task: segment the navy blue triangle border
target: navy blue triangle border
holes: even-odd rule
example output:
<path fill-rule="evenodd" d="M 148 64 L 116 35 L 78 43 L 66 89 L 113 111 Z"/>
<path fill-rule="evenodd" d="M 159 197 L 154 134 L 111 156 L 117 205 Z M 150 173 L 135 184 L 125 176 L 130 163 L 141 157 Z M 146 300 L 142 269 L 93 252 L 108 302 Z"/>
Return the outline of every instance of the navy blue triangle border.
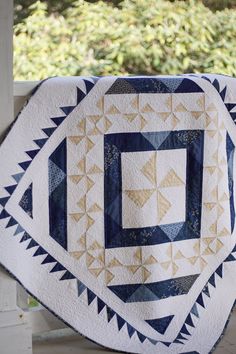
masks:
<path fill-rule="evenodd" d="M 36 144 L 36 148 L 32 150 L 26 151 L 24 152 L 30 157 L 27 160 L 19 162 L 18 164 L 22 171 L 19 173 L 12 175 L 12 176 L 16 183 L 9 185 L 4 188 L 9 195 L 0 199 L 0 205 L 5 206 L 24 174 L 34 159 L 50 137 L 55 131 L 62 123 L 67 117 L 80 103 L 88 94 L 94 86 L 99 79 L 95 77 L 91 77 L 92 82 L 88 79 L 83 79 L 85 86 L 86 90 L 85 94 L 81 89 L 77 87 L 76 98 L 76 104 L 72 106 L 64 106 L 60 107 L 61 111 L 62 111 L 63 115 L 56 117 L 50 117 L 53 125 L 49 127 L 41 128 L 44 135 L 44 137 L 32 141 Z M 1 213 L 0 216 L 1 219 Z"/>
<path fill-rule="evenodd" d="M 35 250 L 32 257 L 45 256 L 41 263 L 43 265 L 51 263 L 52 267 L 48 272 L 52 274 L 58 272 L 62 272 L 59 281 L 75 279 L 77 280 L 77 294 L 79 298 L 85 291 L 87 296 L 87 305 L 90 306 L 95 300 L 97 303 L 97 309 L 98 315 L 105 309 L 107 316 L 107 322 L 109 323 L 113 317 L 116 317 L 118 332 L 126 325 L 127 327 L 127 332 L 130 338 L 136 333 L 141 343 L 147 340 L 154 345 L 160 343 L 168 347 L 172 344 L 183 344 L 190 339 L 191 335 L 192 335 L 191 330 L 197 327 L 195 323 L 196 319 L 200 319 L 198 308 L 199 306 L 206 310 L 207 306 L 207 298 L 210 299 L 212 290 L 216 288 L 218 279 L 222 279 L 224 274 L 223 272 L 225 263 L 235 261 L 236 259 L 236 244 L 230 253 L 211 275 L 200 293 L 196 299 L 180 330 L 175 339 L 171 342 L 156 340 L 146 336 L 140 332 L 131 325 L 122 317 L 112 309 L 100 298 L 82 282 L 77 278 L 41 246 L 38 242 L 34 240 L 12 216 L 7 212 L 0 218 L 8 220 L 6 227 L 7 228 L 15 226 L 13 237 L 19 236 L 18 241 L 21 243 L 25 243 L 26 251 L 35 247 Z"/>
<path fill-rule="evenodd" d="M 216 78 L 212 79 L 212 80 L 208 77 L 204 75 L 199 75 L 191 74 L 188 76 L 199 77 L 207 81 L 215 88 L 224 104 L 226 108 L 234 123 L 236 124 L 236 103 L 227 103 L 226 101 L 226 97 L 227 85 L 226 85 L 222 88 L 220 87 L 220 83 L 218 79 Z M 235 111 L 232 110 L 234 110 L 235 108 Z"/>

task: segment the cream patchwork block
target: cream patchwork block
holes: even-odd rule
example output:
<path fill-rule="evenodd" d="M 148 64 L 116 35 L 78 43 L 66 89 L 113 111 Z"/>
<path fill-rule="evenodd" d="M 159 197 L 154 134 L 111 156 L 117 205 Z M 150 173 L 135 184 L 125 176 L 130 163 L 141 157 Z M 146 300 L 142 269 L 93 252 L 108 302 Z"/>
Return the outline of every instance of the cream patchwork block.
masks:
<path fill-rule="evenodd" d="M 121 154 L 122 175 L 122 224 L 123 228 L 139 228 L 164 224 L 183 222 L 185 221 L 186 175 L 186 149 L 175 149 L 175 159 L 170 150 L 131 152 L 126 152 Z"/>

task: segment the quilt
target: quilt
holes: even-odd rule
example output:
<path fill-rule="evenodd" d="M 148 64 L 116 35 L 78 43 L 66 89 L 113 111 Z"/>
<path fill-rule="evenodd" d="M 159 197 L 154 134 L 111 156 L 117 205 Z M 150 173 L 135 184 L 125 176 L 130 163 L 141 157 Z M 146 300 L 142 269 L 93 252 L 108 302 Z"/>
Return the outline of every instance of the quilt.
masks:
<path fill-rule="evenodd" d="M 0 148 L 0 263 L 40 302 L 69 326 L 90 339 L 114 350 L 131 353 L 157 353 L 166 354 L 195 353 L 206 354 L 213 351 L 223 332 L 236 298 L 235 170 L 236 121 L 236 79 L 227 76 L 190 74 L 176 76 L 82 77 L 50 78 L 41 83 L 18 116 Z"/>

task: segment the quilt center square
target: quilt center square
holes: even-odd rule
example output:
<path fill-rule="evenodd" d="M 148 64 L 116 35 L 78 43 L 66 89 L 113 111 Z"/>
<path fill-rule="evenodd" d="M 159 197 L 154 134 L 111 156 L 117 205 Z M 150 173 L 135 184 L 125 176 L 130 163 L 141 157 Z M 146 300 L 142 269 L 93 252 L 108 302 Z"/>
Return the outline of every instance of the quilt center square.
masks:
<path fill-rule="evenodd" d="M 172 150 L 124 152 L 121 155 L 122 185 L 122 228 L 140 228 L 175 223 L 184 222 L 186 218 L 185 206 L 186 192 L 186 149 L 176 149 L 173 154 Z"/>
<path fill-rule="evenodd" d="M 104 215 L 105 237 L 105 248 L 111 248 L 152 245 L 189 239 L 200 238 L 201 223 L 203 166 L 204 130 L 182 130 L 180 131 L 172 131 L 133 133 L 124 133 L 108 134 L 104 136 Z"/>

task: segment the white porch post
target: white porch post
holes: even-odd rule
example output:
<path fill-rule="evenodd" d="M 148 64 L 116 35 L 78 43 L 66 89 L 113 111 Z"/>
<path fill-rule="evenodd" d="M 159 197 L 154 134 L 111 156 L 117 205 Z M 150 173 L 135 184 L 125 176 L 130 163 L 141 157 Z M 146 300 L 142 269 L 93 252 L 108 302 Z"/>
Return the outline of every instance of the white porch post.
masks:
<path fill-rule="evenodd" d="M 32 353 L 32 337 L 30 327 L 28 323 L 26 314 L 17 307 L 17 286 L 16 281 L 11 278 L 1 267 L 0 269 L 0 350 L 1 354 L 28 354 Z M 14 116 L 13 109 L 13 0 L 0 0 L 0 140 L 7 128 L 13 120 Z"/>
<path fill-rule="evenodd" d="M 13 118 L 13 0 L 0 0 L 0 136 L 9 125 Z"/>

